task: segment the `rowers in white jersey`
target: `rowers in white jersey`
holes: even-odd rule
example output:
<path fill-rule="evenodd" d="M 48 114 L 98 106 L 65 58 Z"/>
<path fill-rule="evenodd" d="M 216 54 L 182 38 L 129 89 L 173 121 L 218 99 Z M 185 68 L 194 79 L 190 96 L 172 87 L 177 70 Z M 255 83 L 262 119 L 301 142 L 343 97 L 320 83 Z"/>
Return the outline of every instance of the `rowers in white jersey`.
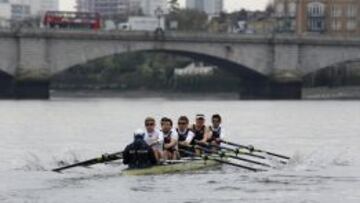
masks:
<path fill-rule="evenodd" d="M 150 146 L 151 146 L 154 151 L 156 159 L 159 161 L 162 159 L 163 155 L 163 147 L 164 139 L 163 135 L 160 131 L 156 129 L 156 122 L 154 118 L 150 117 L 149 117 L 145 119 L 145 126 L 146 130 L 145 131 L 145 135 L 144 139 L 146 143 Z"/>
<path fill-rule="evenodd" d="M 173 123 L 171 119 L 164 117 L 161 121 L 161 126 L 162 130 L 161 131 L 162 135 L 164 138 L 164 153 L 163 153 L 165 161 L 166 160 L 175 160 L 179 158 L 178 147 L 178 135 L 175 129 L 173 129 Z"/>
<path fill-rule="evenodd" d="M 225 136 L 225 134 L 224 130 L 221 125 L 222 121 L 222 119 L 220 115 L 218 114 L 214 114 L 212 117 L 212 125 L 209 127 L 211 131 L 210 136 L 208 140 L 208 142 L 212 144 L 220 146 L 219 145 L 221 144 L 221 140 L 223 140 Z"/>
<path fill-rule="evenodd" d="M 189 127 L 189 120 L 187 116 L 180 116 L 178 120 L 178 127 L 176 130 L 178 134 L 178 148 L 180 149 L 179 154 L 180 152 L 180 157 L 186 157 L 189 155 L 182 150 L 185 150 L 187 151 L 192 150 L 191 144 L 193 139 L 194 139 L 195 134 L 193 133 Z"/>

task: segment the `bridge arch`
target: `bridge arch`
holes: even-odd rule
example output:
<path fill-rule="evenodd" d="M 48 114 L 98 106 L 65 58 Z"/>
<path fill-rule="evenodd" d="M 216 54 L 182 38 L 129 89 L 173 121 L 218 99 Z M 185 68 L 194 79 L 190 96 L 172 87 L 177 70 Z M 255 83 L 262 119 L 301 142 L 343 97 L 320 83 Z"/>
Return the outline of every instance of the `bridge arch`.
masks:
<path fill-rule="evenodd" d="M 181 56 L 198 61 L 201 61 L 210 64 L 214 65 L 221 69 L 232 73 L 237 75 L 242 78 L 248 78 L 255 79 L 253 78 L 261 79 L 265 79 L 268 77 L 241 64 L 237 64 L 228 60 L 213 56 L 185 51 L 181 51 L 167 50 L 159 49 L 157 50 L 144 50 L 128 52 L 118 53 L 114 55 L 108 55 L 98 58 L 92 59 L 83 63 L 82 64 L 85 64 L 93 61 L 99 59 L 105 58 L 111 56 L 116 56 L 125 54 L 136 53 L 163 53 L 177 56 Z M 76 64 L 74 65 L 64 69 L 59 72 L 56 72 L 52 73 L 52 77 L 56 77 L 56 75 L 68 69 L 76 66 L 81 64 Z"/>
<path fill-rule="evenodd" d="M 308 45 L 301 48 L 301 61 L 300 65 L 302 74 L 304 76 L 335 65 L 338 65 L 360 60 L 360 52 L 358 47 L 350 45 L 337 46 L 337 45 L 325 47 L 317 46 L 310 46 Z"/>
<path fill-rule="evenodd" d="M 204 44 L 171 42 L 161 43 L 163 42 L 145 41 L 141 42 L 135 41 L 114 41 L 110 40 L 106 41 L 98 42 L 94 40 L 87 40 L 77 41 L 70 43 L 60 40 L 51 40 L 49 43 L 49 51 L 48 58 L 50 69 L 50 75 L 54 75 L 76 65 L 83 64 L 97 59 L 120 54 L 136 52 L 161 52 L 189 57 L 194 59 L 198 59 L 222 67 L 245 74 L 250 74 L 267 75 L 268 66 L 270 63 L 264 58 L 258 60 L 254 60 L 249 57 L 254 52 L 258 52 L 258 50 L 250 50 L 247 52 L 245 46 L 243 49 L 235 48 L 231 46 L 226 46 L 219 44 L 210 45 L 206 50 Z"/>
<path fill-rule="evenodd" d="M 307 86 L 318 85 L 319 87 L 319 84 L 327 86 L 331 86 L 336 83 L 340 83 L 338 82 L 341 81 L 344 83 L 348 83 L 347 79 L 344 79 L 350 77 L 349 72 L 354 71 L 355 71 L 359 68 L 357 68 L 360 64 L 360 58 L 357 59 L 355 59 L 347 60 L 332 64 L 328 66 L 320 68 L 315 71 L 307 73 L 303 77 L 304 84 Z"/>
<path fill-rule="evenodd" d="M 325 64 L 327 65 L 323 66 L 320 66 L 313 70 L 309 71 L 303 72 L 303 77 L 306 77 L 317 72 L 330 68 L 335 67 L 346 66 L 348 64 L 359 62 L 360 62 L 360 57 L 356 58 L 353 58 L 345 60 L 334 60 L 335 62 L 330 61 Z"/>
<path fill-rule="evenodd" d="M 90 63 L 98 59 L 102 59 L 110 56 L 114 56 L 132 53 L 164 53 L 172 55 L 176 55 L 185 57 L 201 61 L 218 66 L 219 68 L 239 77 L 239 81 L 243 87 L 239 87 L 239 92 L 242 96 L 242 98 L 269 98 L 268 93 L 269 89 L 268 87 L 270 79 L 268 78 L 269 76 L 260 73 L 250 68 L 240 64 L 230 61 L 226 59 L 214 56 L 210 56 L 206 54 L 196 53 L 189 51 L 170 50 L 164 49 L 159 49 L 141 50 L 143 49 L 135 51 L 125 51 L 121 53 L 117 53 L 113 55 L 107 55 L 87 61 L 82 64 Z M 76 64 L 69 67 L 62 70 L 63 71 L 53 73 L 52 78 L 56 80 L 56 76 L 66 70 L 72 68 L 76 68 L 76 66 L 81 64 Z"/>

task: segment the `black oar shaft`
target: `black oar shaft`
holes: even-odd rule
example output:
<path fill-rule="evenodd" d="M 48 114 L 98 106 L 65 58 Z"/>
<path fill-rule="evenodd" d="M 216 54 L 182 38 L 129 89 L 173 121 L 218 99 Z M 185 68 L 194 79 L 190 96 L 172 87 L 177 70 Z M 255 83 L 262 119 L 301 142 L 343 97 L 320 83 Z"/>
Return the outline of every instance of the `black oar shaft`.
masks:
<path fill-rule="evenodd" d="M 88 160 L 81 162 L 66 166 L 54 169 L 52 171 L 56 172 L 60 172 L 63 170 L 80 166 L 84 166 L 83 167 L 92 165 L 102 163 L 114 161 L 122 158 L 122 152 L 118 152 L 116 153 L 110 154 L 105 157 L 105 156 L 100 157 Z"/>
<path fill-rule="evenodd" d="M 236 154 L 240 154 L 254 157 L 262 159 L 266 159 L 266 157 L 260 155 L 244 152 L 240 151 L 239 149 L 235 149 L 227 147 L 211 144 L 207 143 L 197 142 L 198 145 L 209 147 L 213 147 L 218 149 L 227 150 L 225 151 L 230 151 Z"/>
<path fill-rule="evenodd" d="M 269 155 L 270 155 L 281 158 L 286 159 L 290 159 L 290 157 L 278 154 L 270 152 L 266 152 L 262 151 L 265 153 Z M 262 152 L 260 149 L 259 152 Z"/>
<path fill-rule="evenodd" d="M 230 162 L 225 161 L 220 159 L 209 159 L 212 160 L 217 161 L 217 162 L 233 166 L 249 170 L 255 172 L 263 171 L 265 170 L 257 169 L 253 168 L 238 164 Z"/>
<path fill-rule="evenodd" d="M 207 156 L 201 155 L 203 156 L 195 155 L 197 154 L 183 149 L 178 149 L 182 152 L 191 156 L 198 157 L 200 157 L 204 159 L 205 160 L 211 160 L 215 161 L 219 163 L 225 164 L 237 167 L 249 170 L 254 172 L 265 171 L 263 170 L 254 168 L 238 164 L 234 163 L 219 159 L 215 158 L 216 157 Z"/>
<path fill-rule="evenodd" d="M 237 147 L 247 149 L 251 151 L 263 153 L 265 153 L 269 155 L 285 159 L 290 159 L 290 157 L 274 153 L 261 150 L 257 149 L 252 149 L 248 146 L 243 145 L 227 141 L 222 140 L 221 142 L 225 144 L 226 144 Z"/>
<path fill-rule="evenodd" d="M 59 172 L 63 170 L 79 166 L 87 166 L 98 163 L 101 161 L 101 157 L 99 158 L 97 158 L 89 160 L 82 162 L 81 162 L 74 164 L 58 168 L 52 170 L 52 171 L 57 172 Z"/>
<path fill-rule="evenodd" d="M 224 154 L 223 152 L 215 150 L 209 149 L 199 146 L 198 147 L 198 148 L 206 152 L 209 151 L 210 153 L 219 155 L 221 157 L 236 159 L 242 161 L 251 163 L 267 167 L 271 167 L 270 165 L 260 162 L 244 158 L 236 156 Z"/>
<path fill-rule="evenodd" d="M 234 152 L 236 154 L 240 154 L 254 157 L 262 159 L 266 159 L 266 157 L 260 155 L 244 152 L 243 152 L 238 149 L 234 149 L 221 146 L 218 146 L 219 149 L 222 149 Z"/>

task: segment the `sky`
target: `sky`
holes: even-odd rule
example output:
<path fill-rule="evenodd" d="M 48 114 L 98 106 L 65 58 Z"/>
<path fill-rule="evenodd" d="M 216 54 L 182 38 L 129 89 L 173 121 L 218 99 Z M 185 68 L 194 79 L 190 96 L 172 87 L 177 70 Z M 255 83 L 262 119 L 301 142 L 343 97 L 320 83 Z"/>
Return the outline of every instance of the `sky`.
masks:
<path fill-rule="evenodd" d="M 264 9 L 266 5 L 269 0 L 224 0 L 225 4 L 225 10 L 228 11 L 240 10 L 242 8 L 250 9 L 251 10 L 255 10 Z M 60 6 L 62 10 L 74 10 L 75 2 L 75 0 L 60 0 Z M 185 4 L 185 0 L 179 0 L 181 6 L 184 6 Z"/>

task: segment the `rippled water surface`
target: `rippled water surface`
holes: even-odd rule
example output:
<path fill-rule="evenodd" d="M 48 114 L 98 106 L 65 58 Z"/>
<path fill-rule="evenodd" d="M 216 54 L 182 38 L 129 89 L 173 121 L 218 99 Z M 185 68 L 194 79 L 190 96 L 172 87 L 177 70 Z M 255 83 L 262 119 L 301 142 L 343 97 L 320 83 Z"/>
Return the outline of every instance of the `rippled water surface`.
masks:
<path fill-rule="evenodd" d="M 339 101 L 319 102 L 255 102 L 225 101 L 172 101 L 160 99 L 86 99 L 56 98 L 51 101 L 0 101 L 0 162 L 0 202 L 177 202 L 322 202 L 351 202 L 360 203 L 360 102 L 343 102 Z M 132 138 L 132 131 L 142 126 L 144 117 L 150 115 L 157 117 L 166 116 L 175 118 L 183 114 L 191 116 L 202 111 L 209 116 L 215 112 L 223 115 L 227 135 L 229 140 L 246 144 L 252 144 L 259 148 L 292 156 L 292 161 L 288 166 L 262 173 L 253 173 L 225 165 L 219 169 L 174 175 L 135 177 L 126 177 L 119 174 L 124 167 L 117 164 L 101 165 L 90 168 L 79 168 L 67 171 L 63 175 L 48 171 L 57 166 L 58 161 L 71 162 L 95 157 L 103 153 L 120 151 Z"/>

